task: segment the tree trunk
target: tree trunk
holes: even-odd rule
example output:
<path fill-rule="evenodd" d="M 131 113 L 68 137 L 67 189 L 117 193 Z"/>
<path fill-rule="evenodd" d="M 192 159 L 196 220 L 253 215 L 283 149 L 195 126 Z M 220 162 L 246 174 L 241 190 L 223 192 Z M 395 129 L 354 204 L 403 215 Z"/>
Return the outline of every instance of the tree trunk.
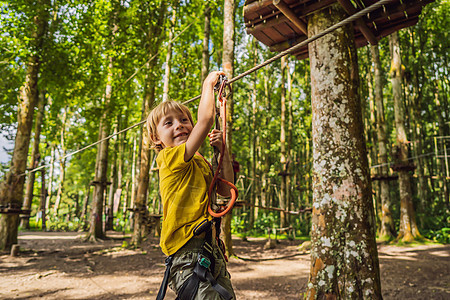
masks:
<path fill-rule="evenodd" d="M 172 17 L 171 19 L 169 32 L 168 41 L 167 51 L 165 65 L 165 72 L 163 90 L 163 101 L 168 101 L 169 99 L 169 92 L 170 74 L 171 68 L 172 46 L 172 41 L 174 34 L 176 20 L 178 1 L 174 1 L 173 5 L 172 6 Z"/>
<path fill-rule="evenodd" d="M 136 155 L 137 149 L 137 140 L 136 136 L 133 140 L 132 157 L 131 181 L 131 196 L 130 203 L 128 207 L 134 209 L 135 207 L 136 192 L 135 194 L 136 187 L 136 178 L 137 159 Z M 130 228 L 134 228 L 134 212 L 130 212 Z"/>
<path fill-rule="evenodd" d="M 23 187 L 25 178 L 22 174 L 25 172 L 34 112 L 34 108 L 38 100 L 38 76 L 40 64 L 40 55 L 49 17 L 47 10 L 49 4 L 49 0 L 41 0 L 34 6 L 38 9 L 33 20 L 35 26 L 30 38 L 31 49 L 30 53 L 32 53 L 28 59 L 26 68 L 27 68 L 24 85 L 20 88 L 18 104 L 17 130 L 10 168 L 4 179 L 0 184 L 0 205 L 10 206 L 21 209 L 23 200 Z M 18 214 L 0 214 L 0 250 L 10 249 L 12 245 L 17 243 L 19 216 Z"/>
<path fill-rule="evenodd" d="M 140 246 L 142 239 L 146 234 L 145 218 L 148 213 L 147 204 L 147 194 L 149 183 L 150 160 L 151 152 L 147 130 L 143 130 L 143 137 L 141 140 L 140 168 L 138 178 L 138 183 L 137 192 L 134 205 L 134 229 L 132 239 L 132 243 L 136 246 Z M 156 77 L 154 74 L 158 65 L 158 59 L 154 59 L 147 65 L 148 69 L 144 87 L 144 97 L 143 101 L 144 106 L 143 115 L 147 117 L 155 101 L 155 93 L 157 82 Z M 167 3 L 162 1 L 158 9 L 159 11 L 158 18 L 154 25 L 150 27 L 148 34 L 149 41 L 148 42 L 149 46 L 148 51 L 150 57 L 157 53 L 162 42 L 162 36 L 161 32 L 162 26 L 166 12 L 166 7 Z"/>
<path fill-rule="evenodd" d="M 46 208 L 46 213 L 49 213 L 51 201 L 52 192 L 53 180 L 54 167 L 55 157 L 55 145 L 52 145 L 51 148 L 50 168 L 49 178 L 49 182 L 47 190 L 47 194 L 46 205 L 45 210 Z"/>
<path fill-rule="evenodd" d="M 113 212 L 114 202 L 114 195 L 117 188 L 117 165 L 118 143 L 117 134 L 114 138 L 114 147 L 112 155 L 112 161 L 110 169 L 110 181 L 111 183 L 109 187 L 108 197 L 108 201 L 105 212 L 106 219 L 105 224 L 105 230 L 113 230 L 113 222 L 114 216 Z M 114 134 L 116 134 L 118 130 L 118 124 L 114 130 Z"/>
<path fill-rule="evenodd" d="M 374 95 L 376 107 L 376 117 L 377 121 L 376 125 L 378 145 L 378 159 L 377 163 L 381 165 L 378 173 L 382 179 L 389 176 L 388 157 L 388 151 L 387 147 L 388 143 L 387 132 L 387 127 L 385 117 L 383 99 L 383 77 L 378 45 L 371 45 L 372 62 L 374 65 Z M 381 224 L 379 234 L 380 239 L 387 240 L 392 240 L 395 236 L 395 226 L 391 211 L 391 202 L 389 186 L 389 181 L 380 179 L 380 186 L 381 212 Z"/>
<path fill-rule="evenodd" d="M 119 145 L 118 146 L 118 152 L 117 175 L 117 189 L 114 197 L 117 197 L 118 202 L 114 207 L 113 213 L 116 214 L 118 213 L 121 203 L 121 198 L 123 194 L 123 178 L 125 155 L 125 147 L 127 138 L 126 137 L 126 132 L 125 132 L 119 136 L 118 141 Z M 118 126 L 120 130 L 121 130 L 127 127 L 128 121 L 127 123 L 128 117 L 128 110 L 124 119 L 122 115 L 118 118 Z M 125 219 L 125 214 L 123 214 L 123 218 Z M 124 205 L 126 209 L 126 202 Z"/>
<path fill-rule="evenodd" d="M 201 82 L 203 83 L 204 80 L 207 76 L 209 72 L 209 64 L 210 56 L 209 52 L 210 32 L 211 10 L 209 3 L 208 1 L 205 5 L 204 12 L 204 23 L 203 34 L 204 32 L 203 40 L 202 57 L 202 61 Z"/>
<path fill-rule="evenodd" d="M 348 25 L 310 44 L 309 51 L 311 73 L 312 107 L 313 166 L 313 204 L 311 238 L 312 245 L 311 254 L 311 267 L 307 295 L 307 299 L 382 299 L 381 290 L 378 257 L 375 238 L 375 221 L 371 193 L 371 188 L 363 129 L 360 99 L 357 91 L 359 84 L 357 58 L 352 26 Z M 345 18 L 345 13 L 339 5 L 335 4 L 328 8 L 317 12 L 310 16 L 308 24 L 308 36 L 313 36 L 341 20 Z"/>
<path fill-rule="evenodd" d="M 395 116 L 396 138 L 396 147 L 395 154 L 397 165 L 396 170 L 399 176 L 400 206 L 400 223 L 398 239 L 406 242 L 411 241 L 421 236 L 417 227 L 414 209 L 412 201 L 411 182 L 408 157 L 408 143 L 405 126 L 405 118 L 402 93 L 402 69 L 399 40 L 397 31 L 389 36 L 389 40 L 392 60 L 391 65 L 391 79 L 393 94 Z"/>
<path fill-rule="evenodd" d="M 36 118 L 34 138 L 30 164 L 30 170 L 38 167 L 40 159 L 40 154 L 39 150 L 40 138 L 41 127 L 43 120 L 45 105 L 45 90 L 41 90 L 39 93 L 38 102 L 38 109 Z M 26 188 L 23 207 L 24 210 L 30 210 L 32 205 L 35 177 L 37 172 L 30 172 L 27 177 Z M 29 220 L 30 216 L 28 215 L 21 219 L 21 227 L 25 229 L 29 229 Z M 46 194 L 44 191 L 42 193 Z"/>
<path fill-rule="evenodd" d="M 61 201 L 62 195 L 64 190 L 65 170 L 65 165 L 66 161 L 64 157 L 66 155 L 65 134 L 66 128 L 67 112 L 68 108 L 66 106 L 62 117 L 62 122 L 60 142 L 61 151 L 60 154 L 60 164 L 59 162 L 60 167 L 59 182 L 54 208 L 54 214 L 55 218 L 58 214 L 59 208 Z"/>
<path fill-rule="evenodd" d="M 257 199 L 259 196 L 257 186 L 258 188 L 257 179 L 257 147 L 256 143 L 259 132 L 257 125 L 257 107 L 258 103 L 257 90 L 257 74 L 256 71 L 253 75 L 252 90 L 251 95 L 249 98 L 250 103 L 249 107 L 251 107 L 250 122 L 251 126 L 249 126 L 249 137 L 251 152 L 251 157 L 250 180 L 247 184 L 252 185 L 251 188 L 250 204 L 258 205 L 260 203 Z M 248 229 L 253 229 L 254 223 L 258 217 L 259 209 L 258 207 L 250 207 L 250 217 L 248 227 Z M 252 38 L 253 50 L 253 64 L 256 65 L 257 63 L 258 47 L 258 43 L 255 37 Z"/>
<path fill-rule="evenodd" d="M 222 66 L 227 78 L 231 79 L 234 75 L 234 68 L 233 61 L 234 63 L 235 23 L 235 4 L 234 0 L 224 0 L 224 16 L 223 49 Z M 231 235 L 231 228 L 232 210 L 228 214 L 223 217 L 222 224 L 222 238 L 224 242 L 227 256 L 229 257 L 234 254 Z M 232 155 L 232 133 L 234 109 L 232 94 L 227 97 L 227 125 L 226 142 L 230 155 Z"/>
<path fill-rule="evenodd" d="M 84 200 L 81 214 L 80 219 L 82 226 L 81 225 L 81 230 L 84 231 L 87 229 L 87 217 L 86 219 L 87 214 L 88 204 L 89 202 L 91 185 L 89 184 L 86 188 Z"/>
<path fill-rule="evenodd" d="M 109 143 L 109 139 L 100 143 L 97 148 L 96 166 L 95 170 L 93 198 L 91 207 L 90 224 L 89 232 L 87 238 L 89 240 L 94 241 L 105 238 L 103 227 L 103 213 L 104 197 L 107 184 L 108 151 Z M 109 135 L 110 127 L 109 115 L 111 111 L 111 104 L 113 77 L 113 58 L 110 57 L 108 68 L 108 74 L 104 100 L 104 106 L 99 128 L 99 141 L 105 138 Z"/>
<path fill-rule="evenodd" d="M 281 58 L 281 129 L 280 133 L 281 155 L 280 159 L 281 167 L 281 173 L 280 171 L 281 179 L 280 204 L 280 208 L 284 210 L 280 212 L 280 227 L 283 228 L 287 227 L 287 213 L 284 211 L 288 210 L 287 193 L 287 175 L 288 177 L 286 150 L 286 58 L 285 56 Z"/>
<path fill-rule="evenodd" d="M 202 55 L 201 78 L 201 86 L 206 78 L 209 72 L 210 58 L 209 48 L 210 38 L 210 28 L 211 14 L 211 10 L 209 2 L 205 3 L 204 16 L 204 26 L 203 30 L 204 36 L 203 35 Z M 204 154 L 210 145 L 209 146 L 209 142 L 206 138 L 200 147 L 199 152 L 200 153 Z"/>
<path fill-rule="evenodd" d="M 41 227 L 42 231 L 46 231 L 46 195 L 45 173 L 45 169 L 44 167 L 41 171 L 41 192 L 39 210 L 40 214 L 42 222 L 42 223 Z"/>

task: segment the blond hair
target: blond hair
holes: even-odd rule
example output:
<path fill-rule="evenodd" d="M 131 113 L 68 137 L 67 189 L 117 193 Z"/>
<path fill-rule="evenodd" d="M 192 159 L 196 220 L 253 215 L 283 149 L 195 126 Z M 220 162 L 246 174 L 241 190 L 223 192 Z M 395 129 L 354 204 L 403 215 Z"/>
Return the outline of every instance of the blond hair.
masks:
<path fill-rule="evenodd" d="M 152 110 L 147 118 L 147 123 L 148 134 L 150 142 L 150 147 L 158 151 L 162 150 L 162 145 L 154 143 L 156 139 L 158 139 L 157 127 L 161 118 L 169 112 L 176 110 L 181 112 L 187 115 L 193 127 L 194 125 L 193 119 L 189 109 L 184 105 L 175 101 L 170 100 L 162 102 Z"/>

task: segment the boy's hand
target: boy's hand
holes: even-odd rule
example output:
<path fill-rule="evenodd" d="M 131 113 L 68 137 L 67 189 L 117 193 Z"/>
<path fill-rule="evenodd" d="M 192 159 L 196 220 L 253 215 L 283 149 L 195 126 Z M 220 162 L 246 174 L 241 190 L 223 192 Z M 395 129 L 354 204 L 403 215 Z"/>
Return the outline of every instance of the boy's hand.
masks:
<path fill-rule="evenodd" d="M 213 129 L 208 135 L 210 143 L 211 146 L 215 147 L 221 151 L 222 151 L 223 139 L 223 132 L 219 130 L 215 129 Z"/>
<path fill-rule="evenodd" d="M 205 80 L 204 81 L 203 85 L 205 86 L 214 87 L 216 84 L 218 80 L 220 75 L 226 76 L 224 75 L 226 74 L 222 71 L 214 71 L 210 73 L 209 74 Z"/>

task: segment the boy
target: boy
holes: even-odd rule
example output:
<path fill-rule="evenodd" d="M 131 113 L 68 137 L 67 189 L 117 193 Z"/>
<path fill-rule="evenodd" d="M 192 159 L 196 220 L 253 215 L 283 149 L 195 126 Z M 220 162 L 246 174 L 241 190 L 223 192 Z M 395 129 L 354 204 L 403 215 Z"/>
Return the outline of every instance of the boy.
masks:
<path fill-rule="evenodd" d="M 163 299 L 168 280 L 170 288 L 175 291 L 180 299 L 234 299 L 234 293 L 231 285 L 230 276 L 226 269 L 224 257 L 216 242 L 214 228 L 210 222 L 212 218 L 208 213 L 208 189 L 212 179 L 212 173 L 208 164 L 201 156 L 196 153 L 204 140 L 208 135 L 211 145 L 221 150 L 222 140 L 222 132 L 215 130 L 208 134 L 214 122 L 215 110 L 214 87 L 220 75 L 226 75 L 222 72 L 218 71 L 210 73 L 203 83 L 201 99 L 199 104 L 197 124 L 193 124 L 192 117 L 187 107 L 174 101 L 163 102 L 152 110 L 147 120 L 147 125 L 152 147 L 159 152 L 156 160 L 159 168 L 160 182 L 160 190 L 163 203 L 163 219 L 160 243 L 162 251 L 168 256 L 166 273 L 158 299 Z M 220 176 L 228 181 L 233 181 L 233 171 L 227 150 L 220 154 L 225 156 Z M 225 197 L 230 197 L 230 192 L 226 185 L 219 182 L 216 192 Z"/>

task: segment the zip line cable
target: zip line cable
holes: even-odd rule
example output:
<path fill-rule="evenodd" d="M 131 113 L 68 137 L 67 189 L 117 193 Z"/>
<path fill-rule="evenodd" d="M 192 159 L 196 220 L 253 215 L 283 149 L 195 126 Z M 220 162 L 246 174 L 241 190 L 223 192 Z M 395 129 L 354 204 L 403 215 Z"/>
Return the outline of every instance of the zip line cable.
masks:
<path fill-rule="evenodd" d="M 264 67 L 281 58 L 298 50 L 302 47 L 334 31 L 335 30 L 348 24 L 381 7 L 382 6 L 394 1 L 395 0 L 381 0 L 339 22 L 319 33 L 283 51 L 260 64 L 252 68 L 229 80 L 228 81 L 228 85 Z M 107 137 L 64 156 L 55 162 L 60 161 L 105 141 L 117 135 L 132 129 L 143 124 L 147 121 L 143 120 L 129 127 Z M 121 87 L 135 76 L 141 69 L 158 55 L 160 51 L 153 56 L 142 66 L 123 83 L 119 87 Z M 52 164 L 46 164 L 18 175 L 18 177 L 34 172 L 51 165 Z M 200 98 L 201 94 L 182 103 L 183 104 L 187 104 Z M 180 36 L 182 32 L 183 32 L 194 23 L 197 19 L 196 19 L 181 32 L 170 41 L 171 42 Z"/>

